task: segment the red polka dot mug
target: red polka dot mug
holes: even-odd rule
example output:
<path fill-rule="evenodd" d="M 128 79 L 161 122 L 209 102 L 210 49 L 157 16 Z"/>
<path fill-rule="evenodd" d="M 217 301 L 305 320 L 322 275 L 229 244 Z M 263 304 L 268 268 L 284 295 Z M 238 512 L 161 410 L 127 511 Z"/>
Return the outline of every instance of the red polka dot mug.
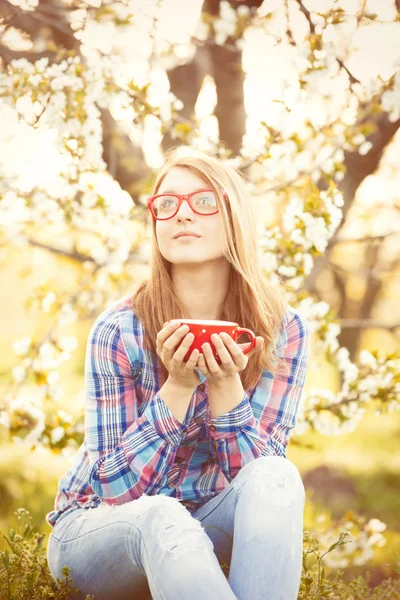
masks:
<path fill-rule="evenodd" d="M 256 343 L 256 335 L 249 329 L 240 327 L 238 323 L 225 321 L 215 320 L 180 319 L 173 319 L 166 322 L 179 322 L 180 325 L 187 324 L 191 333 L 195 335 L 193 342 L 184 358 L 184 363 L 188 360 L 193 350 L 198 349 L 200 353 L 203 353 L 202 344 L 208 342 L 217 361 L 220 362 L 217 351 L 211 339 L 211 334 L 225 332 L 232 337 L 235 342 L 245 333 L 251 338 L 250 346 L 243 351 L 246 354 L 253 349 Z M 180 344 L 173 350 L 176 351 Z"/>

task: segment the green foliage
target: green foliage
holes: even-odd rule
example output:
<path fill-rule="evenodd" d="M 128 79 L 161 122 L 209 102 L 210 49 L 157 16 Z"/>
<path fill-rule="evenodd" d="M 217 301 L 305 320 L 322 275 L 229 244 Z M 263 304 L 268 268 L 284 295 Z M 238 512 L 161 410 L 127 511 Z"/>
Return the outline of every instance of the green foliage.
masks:
<path fill-rule="evenodd" d="M 389 578 L 373 589 L 369 586 L 370 575 L 367 571 L 366 576 L 360 576 L 349 582 L 344 581 L 342 569 L 329 573 L 323 564 L 323 557 L 336 548 L 349 542 L 345 530 L 340 533 L 338 540 L 334 543 L 324 552 L 320 551 L 318 541 L 310 537 L 309 533 L 305 530 L 303 539 L 304 543 L 303 554 L 303 568 L 298 600 L 317 600 L 321 599 L 350 600 L 393 600 L 400 599 L 400 578 Z M 400 574 L 400 564 L 398 558 L 397 564 L 393 569 Z M 309 548 L 304 549 L 307 543 Z"/>
<path fill-rule="evenodd" d="M 8 535 L 1 534 L 6 541 L 11 551 L 7 550 L 0 552 L 0 600 L 19 600 L 52 598 L 56 600 L 66 600 L 79 593 L 78 589 L 71 587 L 70 569 L 65 566 L 62 571 L 64 578 L 53 580 L 47 565 L 46 550 L 44 544 L 45 534 L 40 534 L 34 531 L 30 523 L 31 517 L 26 509 L 20 507 L 15 513 L 19 522 L 17 530 L 9 529 Z M 337 547 L 346 543 L 347 532 L 343 531 L 336 542 L 325 552 L 320 553 L 318 541 L 310 537 L 309 533 L 304 531 L 304 546 L 309 545 L 303 552 L 303 569 L 298 600 L 317 600 L 321 599 L 350 600 L 400 600 L 400 579 L 389 578 L 373 589 L 369 587 L 369 573 L 364 577 L 358 577 L 349 583 L 343 580 L 341 571 L 328 573 L 322 563 L 323 557 Z M 396 573 L 400 573 L 400 563 L 397 557 Z M 87 595 L 85 600 L 95 600 L 94 596 Z"/>
<path fill-rule="evenodd" d="M 0 600 L 19 600 L 52 598 L 56 600 L 66 600 L 79 593 L 79 590 L 71 587 L 71 580 L 68 576 L 69 570 L 66 566 L 62 571 L 64 580 L 53 580 L 47 565 L 46 549 L 44 545 L 45 534 L 40 534 L 34 531 L 30 523 L 31 518 L 28 512 L 23 507 L 15 511 L 19 522 L 17 531 L 9 528 L 8 535 L 1 534 L 6 541 L 11 551 L 7 550 L 1 552 L 0 567 Z M 93 600 L 93 596 L 86 596 L 86 600 Z"/>

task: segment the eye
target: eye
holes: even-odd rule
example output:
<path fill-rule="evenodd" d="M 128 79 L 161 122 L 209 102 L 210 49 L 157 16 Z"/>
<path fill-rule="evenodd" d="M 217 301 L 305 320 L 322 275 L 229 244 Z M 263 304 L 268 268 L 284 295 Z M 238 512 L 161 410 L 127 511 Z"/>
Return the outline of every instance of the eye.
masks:
<path fill-rule="evenodd" d="M 153 208 L 157 215 L 165 215 L 167 216 L 176 210 L 177 202 L 177 198 L 171 195 L 171 196 L 166 195 L 164 196 L 161 195 L 154 199 Z"/>
<path fill-rule="evenodd" d="M 217 203 L 216 197 L 214 193 L 215 192 L 200 192 L 198 193 L 193 195 L 193 199 L 198 206 L 200 204 L 205 205 L 209 205 L 213 207 L 215 207 Z"/>
<path fill-rule="evenodd" d="M 174 198 L 168 197 L 162 197 L 158 199 L 160 200 L 159 201 L 162 205 L 163 206 L 167 206 L 171 204 L 175 203 L 175 202 Z"/>

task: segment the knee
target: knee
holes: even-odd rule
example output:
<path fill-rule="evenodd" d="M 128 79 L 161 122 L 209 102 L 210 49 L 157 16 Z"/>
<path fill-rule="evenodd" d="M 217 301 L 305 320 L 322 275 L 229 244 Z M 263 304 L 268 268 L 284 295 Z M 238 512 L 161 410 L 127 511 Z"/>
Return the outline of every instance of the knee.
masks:
<path fill-rule="evenodd" d="M 300 495 L 305 501 L 305 492 L 303 483 L 297 466 L 292 462 L 286 458 L 279 456 L 266 456 L 255 459 L 242 468 L 234 480 L 234 485 L 239 494 L 248 493 L 255 497 L 259 496 L 271 498 L 275 496 L 287 502 L 291 502 Z M 270 494 L 274 490 L 276 494 Z"/>
<path fill-rule="evenodd" d="M 202 525 L 198 520 L 193 518 L 189 511 L 175 498 L 160 494 L 152 496 L 144 496 L 133 502 L 138 503 L 134 508 L 135 514 L 140 514 L 142 525 L 145 529 L 155 532 L 160 528 L 179 527 L 186 529 L 188 526 L 195 529 L 202 529 Z"/>
<path fill-rule="evenodd" d="M 189 546 L 191 551 L 195 550 L 206 551 L 213 550 L 213 543 L 207 535 L 200 521 L 194 518 L 190 513 L 177 499 L 162 495 L 147 496 L 143 506 L 146 502 L 146 508 L 143 513 L 142 526 L 142 536 L 146 543 L 149 543 L 159 551 L 170 554 L 172 558 L 177 559 L 187 554 Z"/>
<path fill-rule="evenodd" d="M 150 520 L 160 518 L 163 519 L 172 519 L 172 520 L 185 518 L 186 514 L 189 518 L 191 516 L 189 512 L 176 498 L 171 497 L 161 494 L 150 496 L 144 495 L 137 499 L 126 503 L 120 507 L 125 514 L 130 514 L 136 518 L 140 518 L 141 522 L 152 521 Z"/>

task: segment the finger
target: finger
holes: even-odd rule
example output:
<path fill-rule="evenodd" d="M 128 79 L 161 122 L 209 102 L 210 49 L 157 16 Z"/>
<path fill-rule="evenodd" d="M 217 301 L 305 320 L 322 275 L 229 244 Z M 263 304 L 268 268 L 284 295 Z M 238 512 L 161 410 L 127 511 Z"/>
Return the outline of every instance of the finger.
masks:
<path fill-rule="evenodd" d="M 194 339 L 194 334 L 190 332 L 186 334 L 182 342 L 179 347 L 175 352 L 172 358 L 175 362 L 181 363 L 186 355 Z"/>
<path fill-rule="evenodd" d="M 164 326 L 162 330 L 159 331 L 156 338 L 157 340 L 157 344 L 161 345 L 171 336 L 173 332 L 177 330 L 179 326 L 179 322 L 173 322 L 175 323 L 170 322 L 167 326 Z"/>
<path fill-rule="evenodd" d="M 261 336 L 256 336 L 256 343 L 254 347 L 251 351 L 246 353 L 246 356 L 250 356 L 256 352 L 260 351 L 264 346 L 265 341 L 263 337 Z M 238 344 L 242 351 L 245 352 L 246 349 L 250 346 L 251 342 L 246 342 L 248 343 L 242 343 Z"/>
<path fill-rule="evenodd" d="M 241 368 L 247 363 L 248 358 L 243 352 L 239 345 L 231 338 L 231 336 L 223 332 L 220 334 L 223 342 L 226 346 L 230 353 L 233 361 L 236 367 Z"/>
<path fill-rule="evenodd" d="M 188 361 L 186 363 L 185 368 L 190 371 L 193 370 L 196 366 L 200 352 L 196 347 L 192 352 L 190 356 Z"/>
<path fill-rule="evenodd" d="M 202 346 L 205 361 L 208 369 L 213 376 L 214 376 L 221 373 L 221 370 L 216 360 L 209 343 L 204 343 Z"/>
<path fill-rule="evenodd" d="M 197 361 L 197 366 L 202 374 L 205 376 L 209 374 L 206 364 L 204 356 L 204 354 L 200 352 Z"/>
<path fill-rule="evenodd" d="M 224 366 L 224 368 L 231 367 L 235 366 L 231 355 L 220 336 L 220 335 L 216 334 L 211 335 L 211 339 L 217 351 L 219 357 L 221 361 Z"/>
<path fill-rule="evenodd" d="M 168 338 L 164 343 L 164 348 L 167 352 L 174 353 L 174 349 L 188 332 L 189 328 L 187 325 L 182 325 L 173 333 Z"/>
<path fill-rule="evenodd" d="M 253 354 L 253 353 L 261 351 L 265 344 L 265 340 L 261 336 L 257 336 L 256 341 L 256 343 L 254 347 L 248 354 Z"/>

